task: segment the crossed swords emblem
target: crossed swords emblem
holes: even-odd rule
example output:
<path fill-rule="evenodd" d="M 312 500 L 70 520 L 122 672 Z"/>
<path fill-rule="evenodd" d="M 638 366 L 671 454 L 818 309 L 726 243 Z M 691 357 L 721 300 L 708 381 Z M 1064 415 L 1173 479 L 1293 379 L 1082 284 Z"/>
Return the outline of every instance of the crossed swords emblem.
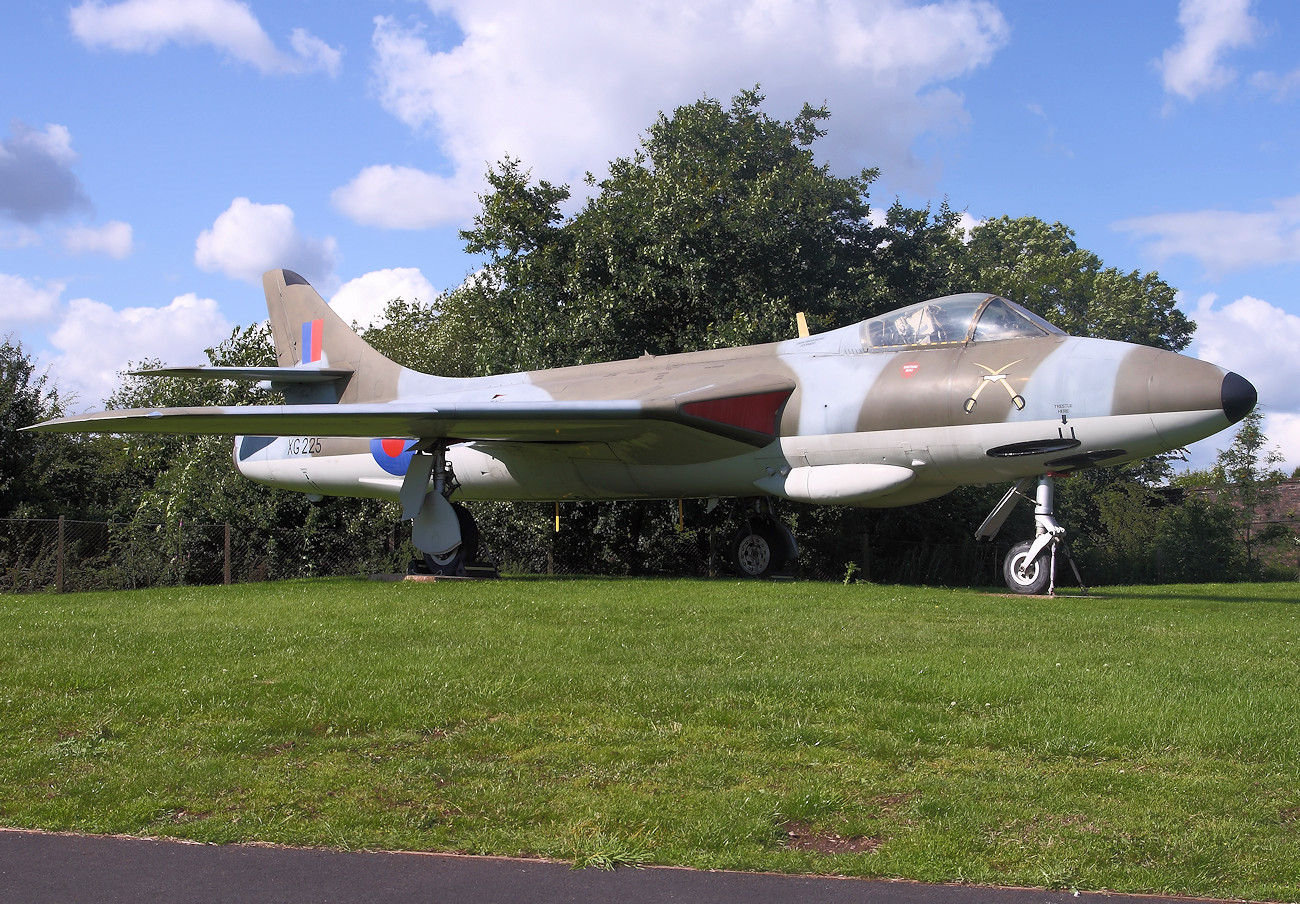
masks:
<path fill-rule="evenodd" d="M 1005 388 L 1017 410 L 1024 410 L 1026 403 L 1024 397 L 1018 394 L 1009 384 L 1008 380 L 1010 375 L 1004 371 L 1026 359 L 1021 358 L 995 370 L 981 364 L 975 365 L 988 372 L 981 379 L 971 396 L 964 402 L 964 410 L 966 414 L 970 414 L 976 405 L 980 395 L 986 386 L 992 383 L 998 383 Z"/>

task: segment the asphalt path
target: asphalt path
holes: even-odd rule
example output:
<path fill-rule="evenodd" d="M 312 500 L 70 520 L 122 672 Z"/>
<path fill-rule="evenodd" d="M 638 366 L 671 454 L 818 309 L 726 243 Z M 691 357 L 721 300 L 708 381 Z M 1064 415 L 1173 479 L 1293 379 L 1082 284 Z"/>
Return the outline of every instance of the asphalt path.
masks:
<path fill-rule="evenodd" d="M 0 902 L 19 904 L 211 904 L 216 901 L 249 904 L 435 904 L 467 901 L 477 904 L 645 904 L 652 902 L 690 902 L 694 904 L 796 904 L 1072 904 L 1090 900 L 1098 904 L 1185 904 L 1190 899 L 952 885 L 661 868 L 577 871 L 560 862 L 440 854 L 347 852 L 252 845 L 209 845 L 160 840 L 0 830 Z"/>

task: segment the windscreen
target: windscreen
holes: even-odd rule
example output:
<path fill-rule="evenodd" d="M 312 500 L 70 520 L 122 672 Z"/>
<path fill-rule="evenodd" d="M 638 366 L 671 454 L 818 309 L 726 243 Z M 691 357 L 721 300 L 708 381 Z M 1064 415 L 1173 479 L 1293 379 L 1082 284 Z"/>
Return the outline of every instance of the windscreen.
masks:
<path fill-rule="evenodd" d="M 863 323 L 863 344 L 867 350 L 876 350 L 947 345 L 1064 334 L 1061 330 L 1021 307 L 1005 299 L 983 293 L 968 293 L 924 301 L 874 318 Z"/>

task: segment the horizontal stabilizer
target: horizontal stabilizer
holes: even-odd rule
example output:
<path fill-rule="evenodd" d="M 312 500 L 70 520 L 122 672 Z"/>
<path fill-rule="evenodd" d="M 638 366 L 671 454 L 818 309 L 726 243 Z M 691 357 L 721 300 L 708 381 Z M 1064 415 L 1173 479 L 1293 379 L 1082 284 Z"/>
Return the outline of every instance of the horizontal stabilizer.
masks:
<path fill-rule="evenodd" d="M 324 383 L 349 377 L 354 373 L 351 369 L 308 367 L 175 366 L 152 368 L 128 372 L 136 376 L 159 376 L 183 379 L 203 379 L 245 381 L 270 381 L 274 383 L 293 384 Z"/>

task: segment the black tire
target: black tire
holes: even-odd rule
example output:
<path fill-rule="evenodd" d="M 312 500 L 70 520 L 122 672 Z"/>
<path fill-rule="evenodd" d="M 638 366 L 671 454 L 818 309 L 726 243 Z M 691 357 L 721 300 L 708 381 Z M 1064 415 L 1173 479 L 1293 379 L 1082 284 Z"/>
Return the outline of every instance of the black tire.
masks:
<path fill-rule="evenodd" d="M 1042 594 L 1048 587 L 1050 576 L 1050 552 L 1047 546 L 1032 562 L 1028 561 L 1028 555 L 1033 543 L 1029 541 L 1024 541 L 1013 546 L 1004 559 L 1003 568 L 1003 577 L 1008 587 L 1017 593 L 1031 595 Z"/>
<path fill-rule="evenodd" d="M 463 576 L 467 565 L 477 560 L 479 551 L 480 535 L 474 518 L 464 506 L 455 502 L 452 507 L 457 516 L 461 537 L 461 543 L 446 554 L 435 556 L 427 553 L 423 554 L 424 565 L 431 575 Z"/>
<path fill-rule="evenodd" d="M 737 574 L 746 578 L 763 578 L 768 576 L 777 568 L 785 563 L 775 533 L 768 525 L 754 524 L 743 527 L 734 537 L 731 544 L 731 563 Z"/>

